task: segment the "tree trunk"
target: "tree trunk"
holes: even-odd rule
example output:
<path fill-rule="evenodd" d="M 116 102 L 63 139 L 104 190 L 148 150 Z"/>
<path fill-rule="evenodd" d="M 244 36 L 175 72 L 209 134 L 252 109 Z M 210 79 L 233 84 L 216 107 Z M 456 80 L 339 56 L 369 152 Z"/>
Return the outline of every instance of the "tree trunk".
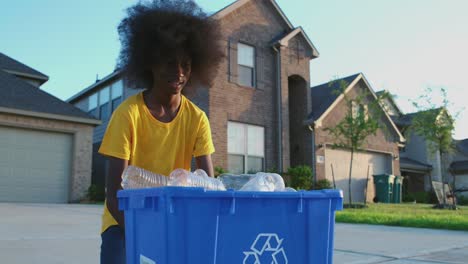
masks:
<path fill-rule="evenodd" d="M 445 208 L 447 205 L 447 200 L 445 186 L 445 164 L 443 155 L 442 150 L 441 152 L 439 148 L 439 152 L 441 164 L 441 178 L 442 182 L 443 200 L 443 207 Z"/>
<path fill-rule="evenodd" d="M 352 198 L 351 191 L 352 175 L 352 170 L 354 154 L 354 150 L 351 150 L 351 158 L 350 162 L 349 179 L 348 190 L 349 202 L 351 208 L 352 206 Z"/>
<path fill-rule="evenodd" d="M 364 205 L 368 204 L 367 203 L 367 198 L 368 186 L 369 178 L 370 164 L 368 165 L 367 174 L 366 183 L 365 187 L 365 191 L 364 196 L 365 194 Z"/>

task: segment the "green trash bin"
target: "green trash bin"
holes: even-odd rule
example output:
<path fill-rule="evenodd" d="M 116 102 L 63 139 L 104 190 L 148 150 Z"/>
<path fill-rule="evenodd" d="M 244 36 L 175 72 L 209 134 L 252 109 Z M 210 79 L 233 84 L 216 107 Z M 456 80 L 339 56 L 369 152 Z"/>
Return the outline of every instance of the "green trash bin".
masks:
<path fill-rule="evenodd" d="M 379 175 L 373 175 L 374 180 L 376 197 L 374 198 L 374 202 L 388 203 L 392 203 L 393 201 L 393 188 L 395 175 L 385 174 L 381 174 Z"/>
<path fill-rule="evenodd" d="M 403 177 L 401 176 L 395 176 L 394 180 L 393 199 L 393 203 L 401 203 L 402 201 L 402 193 Z"/>

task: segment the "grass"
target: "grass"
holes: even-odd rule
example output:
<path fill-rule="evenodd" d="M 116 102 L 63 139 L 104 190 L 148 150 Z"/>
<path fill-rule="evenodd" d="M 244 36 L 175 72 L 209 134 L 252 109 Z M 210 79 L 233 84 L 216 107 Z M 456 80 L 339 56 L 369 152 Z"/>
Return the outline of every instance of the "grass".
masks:
<path fill-rule="evenodd" d="M 438 229 L 459 230 L 468 231 L 468 206 L 460 206 L 458 210 L 438 209 L 433 209 L 431 204 L 415 204 L 411 203 L 395 204 L 368 204 L 368 208 L 358 209 L 346 209 L 336 212 L 336 222 L 349 223 L 356 223 L 382 225 L 427 228 Z"/>

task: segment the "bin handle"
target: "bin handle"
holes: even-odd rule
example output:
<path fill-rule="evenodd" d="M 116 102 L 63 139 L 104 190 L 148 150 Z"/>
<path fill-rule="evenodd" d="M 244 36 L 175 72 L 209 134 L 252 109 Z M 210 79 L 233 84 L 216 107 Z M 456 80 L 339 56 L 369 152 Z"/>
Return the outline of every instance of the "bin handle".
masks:
<path fill-rule="evenodd" d="M 298 202 L 297 213 L 303 213 L 303 198 L 301 193 L 301 196 Z"/>
<path fill-rule="evenodd" d="M 236 210 L 235 207 L 236 209 L 236 199 L 234 196 L 231 201 L 231 203 L 229 213 L 232 215 L 234 215 Z"/>

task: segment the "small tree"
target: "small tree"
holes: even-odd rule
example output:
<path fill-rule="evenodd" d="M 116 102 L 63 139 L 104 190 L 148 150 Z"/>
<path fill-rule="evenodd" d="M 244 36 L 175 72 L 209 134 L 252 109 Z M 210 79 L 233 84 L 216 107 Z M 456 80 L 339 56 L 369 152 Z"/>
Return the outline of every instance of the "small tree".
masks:
<path fill-rule="evenodd" d="M 305 190 L 310 190 L 312 186 L 313 179 L 313 175 L 312 170 L 309 166 L 303 165 L 305 166 L 300 166 L 292 167 L 288 168 L 288 170 L 287 174 L 290 176 L 291 186 L 292 187 L 298 190 L 300 189 Z"/>
<path fill-rule="evenodd" d="M 384 127 L 381 124 L 380 119 L 384 113 L 382 107 L 382 100 L 390 95 L 386 92 L 381 94 L 372 100 L 373 95 L 366 90 L 352 98 L 345 92 L 349 84 L 343 80 L 339 80 L 330 83 L 330 86 L 335 85 L 337 81 L 339 89 L 333 91 L 338 95 L 342 94 L 346 105 L 346 110 L 344 118 L 339 121 L 334 127 L 328 127 L 324 130 L 334 137 L 334 142 L 333 146 L 339 148 L 347 149 L 351 151 L 348 185 L 348 193 L 349 203 L 352 208 L 352 196 L 351 192 L 352 180 L 353 162 L 355 153 L 362 148 L 370 135 L 375 135 L 379 129 Z"/>
<path fill-rule="evenodd" d="M 443 206 L 446 207 L 447 205 L 445 193 L 446 171 L 446 167 L 445 160 L 447 155 L 454 152 L 453 138 L 452 137 L 455 127 L 455 119 L 459 112 L 455 114 L 455 117 L 449 114 L 447 109 L 451 104 L 448 99 L 446 90 L 443 88 L 439 88 L 442 96 L 442 105 L 438 106 L 433 103 L 433 89 L 428 87 L 422 95 L 418 97 L 418 100 L 413 102 L 414 107 L 419 110 L 413 118 L 407 133 L 414 133 L 426 139 L 429 143 L 429 151 L 434 156 L 438 152 L 440 155 L 442 176 L 443 196 Z M 452 191 L 454 188 L 455 177 L 453 177 L 453 182 Z"/>

